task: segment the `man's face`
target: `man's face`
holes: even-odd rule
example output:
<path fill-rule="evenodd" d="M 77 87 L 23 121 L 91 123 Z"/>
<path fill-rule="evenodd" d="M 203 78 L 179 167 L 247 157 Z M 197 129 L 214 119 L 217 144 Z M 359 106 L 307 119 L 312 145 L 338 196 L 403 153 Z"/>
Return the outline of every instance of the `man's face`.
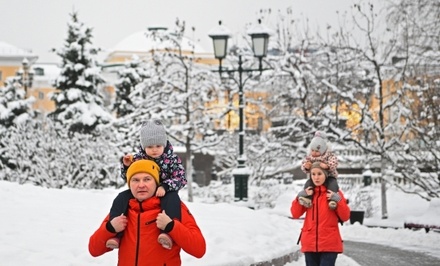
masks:
<path fill-rule="evenodd" d="M 142 201 L 143 201 L 154 196 L 157 188 L 157 185 L 155 180 L 150 174 L 146 173 L 138 173 L 134 175 L 133 175 L 130 181 L 130 189 L 133 195 L 137 200 Z"/>

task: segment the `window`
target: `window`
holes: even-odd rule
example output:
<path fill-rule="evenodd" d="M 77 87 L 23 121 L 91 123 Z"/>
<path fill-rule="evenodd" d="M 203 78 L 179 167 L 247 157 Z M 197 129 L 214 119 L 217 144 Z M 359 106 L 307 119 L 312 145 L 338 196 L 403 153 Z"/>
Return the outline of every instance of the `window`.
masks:
<path fill-rule="evenodd" d="M 33 69 L 36 76 L 44 76 L 44 69 L 40 67 L 37 67 Z"/>

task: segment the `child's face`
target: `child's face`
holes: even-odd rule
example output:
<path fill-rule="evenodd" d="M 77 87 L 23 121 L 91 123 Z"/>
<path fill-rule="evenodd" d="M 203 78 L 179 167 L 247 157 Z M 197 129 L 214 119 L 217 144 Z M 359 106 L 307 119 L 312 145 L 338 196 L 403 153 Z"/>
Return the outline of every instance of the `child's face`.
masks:
<path fill-rule="evenodd" d="M 311 156 L 313 157 L 317 157 L 321 156 L 321 153 L 317 150 L 313 150 L 312 148 L 311 152 Z"/>
<path fill-rule="evenodd" d="M 164 146 L 160 145 L 153 145 L 145 147 L 145 151 L 147 155 L 153 158 L 157 158 L 161 156 L 163 154 L 164 150 Z"/>

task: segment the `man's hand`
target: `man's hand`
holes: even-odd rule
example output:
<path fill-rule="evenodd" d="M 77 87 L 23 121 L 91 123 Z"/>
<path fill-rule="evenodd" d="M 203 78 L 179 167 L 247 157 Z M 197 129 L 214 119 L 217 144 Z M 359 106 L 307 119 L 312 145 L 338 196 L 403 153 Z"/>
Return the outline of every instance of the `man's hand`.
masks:
<path fill-rule="evenodd" d="M 110 221 L 111 225 L 112 225 L 116 232 L 120 232 L 124 230 L 126 230 L 125 229 L 127 225 L 127 219 L 125 215 L 123 214 L 121 214 L 121 215 L 114 218 Z"/>
<path fill-rule="evenodd" d="M 124 156 L 123 159 L 123 164 L 126 166 L 130 166 L 132 162 L 133 158 L 133 156 L 134 155 L 128 154 Z"/>
<path fill-rule="evenodd" d="M 162 212 L 158 214 L 156 221 L 157 227 L 162 230 L 164 230 L 166 227 L 172 220 L 165 212 L 165 210 L 162 211 Z"/>
<path fill-rule="evenodd" d="M 157 189 L 156 194 L 157 197 L 162 197 L 164 196 L 166 192 L 164 188 L 161 186 L 160 185 Z"/>

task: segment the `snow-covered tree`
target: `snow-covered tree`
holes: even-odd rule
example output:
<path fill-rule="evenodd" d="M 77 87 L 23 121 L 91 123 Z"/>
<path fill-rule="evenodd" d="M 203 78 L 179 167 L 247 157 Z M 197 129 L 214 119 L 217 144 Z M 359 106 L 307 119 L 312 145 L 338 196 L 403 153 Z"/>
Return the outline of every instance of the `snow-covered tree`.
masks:
<path fill-rule="evenodd" d="M 146 71 L 142 73 L 146 78 L 134 87 L 129 96 L 133 105 L 133 111 L 127 112 L 125 116 L 119 117 L 115 123 L 127 125 L 127 135 L 119 142 L 120 147 L 126 147 L 127 143 L 134 140 L 139 143 L 139 131 L 142 121 L 153 118 L 161 119 L 167 125 L 168 137 L 173 146 L 184 146 L 186 150 L 186 176 L 188 180 L 187 186 L 189 195 L 188 200 L 192 202 L 192 151 L 198 151 L 202 152 L 218 142 L 217 136 L 213 130 L 215 117 L 210 111 L 209 102 L 215 99 L 215 87 L 210 78 L 213 74 L 207 67 L 197 63 L 193 52 L 182 50 L 189 45 L 184 42 L 189 40 L 184 38 L 185 28 L 185 23 L 177 19 L 175 30 L 159 30 L 148 33 L 146 37 L 155 41 L 157 48 L 152 52 L 150 61 L 146 61 L 143 67 Z"/>
<path fill-rule="evenodd" d="M 25 98 L 25 92 L 20 84 L 20 80 L 19 77 L 11 77 L 6 82 L 6 86 L 0 89 L 0 126 L 8 128 L 14 125 L 22 124 L 27 122 L 36 116 L 36 111 L 32 109 L 32 105 L 35 100 L 33 97 Z"/>
<path fill-rule="evenodd" d="M 348 55 L 345 60 L 354 64 L 353 72 L 362 70 L 365 82 L 357 83 L 349 94 L 345 94 L 341 99 L 340 110 L 344 108 L 348 111 L 348 118 L 353 126 L 340 130 L 333 129 L 344 141 L 356 143 L 371 159 L 380 165 L 382 190 L 382 219 L 388 218 L 386 195 L 386 182 L 392 177 L 388 177 L 388 170 L 392 165 L 392 153 L 401 148 L 403 143 L 399 140 L 406 127 L 405 123 L 401 123 L 401 119 L 405 117 L 407 107 L 403 104 L 402 95 L 398 89 L 390 88 L 391 84 L 387 85 L 386 80 L 391 79 L 391 75 L 386 71 L 392 56 L 396 48 L 387 44 L 393 43 L 393 35 L 379 36 L 378 21 L 382 18 L 377 16 L 374 6 L 370 4 L 353 6 L 355 10 L 354 23 L 365 39 L 365 43 L 355 38 L 349 32 L 335 33 L 336 39 L 331 45 L 338 50 L 337 57 Z"/>
<path fill-rule="evenodd" d="M 377 13 L 377 8 L 370 4 L 354 5 L 354 12 L 353 20 L 349 25 L 356 25 L 358 33 L 356 37 L 342 28 L 334 33 L 335 40 L 329 42 L 334 51 L 330 61 L 337 62 L 342 62 L 341 66 L 349 76 L 350 82 L 345 82 L 341 74 L 328 81 L 335 91 L 339 91 L 339 98 L 337 111 L 338 119 L 346 119 L 346 128 L 331 128 L 332 132 L 346 142 L 355 144 L 364 151 L 370 163 L 379 165 L 381 173 L 382 201 L 382 218 L 386 219 L 388 216 L 386 196 L 386 184 L 396 184 L 393 180 L 408 169 L 412 169 L 411 178 L 406 177 L 407 181 L 412 179 L 421 180 L 420 168 L 411 157 L 418 157 L 421 151 L 419 145 L 414 145 L 418 138 L 412 131 L 413 115 L 416 107 L 413 103 L 417 98 L 413 92 L 405 85 L 403 77 L 392 64 L 400 53 L 402 44 L 399 40 L 397 26 L 391 23 L 385 28 L 381 28 L 387 9 Z M 411 188 L 411 193 L 425 194 L 430 192 L 413 182 L 417 185 Z M 423 130 L 429 130 L 427 125 L 419 124 Z M 359 39 L 359 31 L 363 35 Z M 438 191 L 438 181 L 435 189 Z"/>
<path fill-rule="evenodd" d="M 20 80 L 19 77 L 13 77 L 6 80 L 5 87 L 0 88 L 0 141 L 0 165 L 0 169 L 3 169 L 7 167 L 15 167 L 11 163 L 12 157 L 9 152 L 6 142 L 14 132 L 12 128 L 20 125 L 29 123 L 32 119 L 36 117 L 37 112 L 32 109 L 32 104 L 35 100 L 33 97 L 25 98 L 25 92 L 20 84 Z"/>
<path fill-rule="evenodd" d="M 100 74 L 101 70 L 94 57 L 96 56 L 98 51 L 92 44 L 92 29 L 87 27 L 79 21 L 77 13 L 73 11 L 68 22 L 68 33 L 63 47 L 55 51 L 61 58 L 61 74 L 56 80 L 54 85 L 57 90 L 52 94 L 51 99 L 55 102 L 56 108 L 49 116 L 55 121 L 71 132 L 90 133 L 94 132 L 99 125 L 108 123 L 112 120 L 112 116 L 104 106 L 103 96 L 100 93 L 100 85 L 104 83 Z"/>
<path fill-rule="evenodd" d="M 291 8 L 276 14 L 274 22 L 270 9 L 261 13 L 263 20 L 271 24 L 276 31 L 270 38 L 270 43 L 267 60 L 274 71 L 265 73 L 261 77 L 259 86 L 270 92 L 264 112 L 272 124 L 268 133 L 261 138 L 262 142 L 253 141 L 248 154 L 254 158 L 249 161 L 255 162 L 255 167 L 260 168 L 264 172 L 259 172 L 262 178 L 272 177 L 283 172 L 290 171 L 299 167 L 299 163 L 306 154 L 306 148 L 316 130 L 328 131 L 331 126 L 337 127 L 337 122 L 334 118 L 335 112 L 332 107 L 337 101 L 337 94 L 327 82 L 332 73 L 331 68 L 332 62 L 329 61 L 329 53 L 333 53 L 330 47 L 320 44 L 317 38 L 313 36 L 308 28 L 302 29 L 294 18 Z M 330 139 L 334 141 L 334 134 L 328 134 Z"/>
<path fill-rule="evenodd" d="M 197 64 L 194 54 L 184 54 L 183 48 L 185 39 L 185 22 L 176 19 L 176 27 L 173 32 L 153 32 L 151 38 L 159 39 L 163 43 L 169 43 L 165 48 L 165 52 L 157 53 L 154 58 L 158 79 L 153 81 L 155 87 L 160 86 L 161 108 L 157 115 L 170 123 L 169 130 L 170 136 L 174 143 L 184 145 L 185 149 L 186 164 L 186 171 L 188 182 L 188 200 L 193 201 L 192 188 L 193 164 L 193 151 L 203 152 L 204 149 L 209 149 L 210 146 L 216 145 L 219 141 L 214 131 L 214 121 L 216 117 L 210 111 L 209 102 L 214 100 L 216 95 L 215 91 L 216 87 L 212 80 L 213 73 L 209 69 L 204 66 Z"/>
<path fill-rule="evenodd" d="M 113 106 L 117 117 L 123 117 L 133 112 L 135 108 L 132 98 L 131 94 L 135 89 L 136 86 L 144 81 L 149 76 L 144 68 L 145 63 L 141 61 L 138 56 L 133 56 L 131 60 L 125 64 L 124 68 L 118 72 L 118 79 L 115 85 L 116 89 L 116 98 Z"/>
<path fill-rule="evenodd" d="M 400 186 L 401 189 L 409 193 L 415 193 L 428 200 L 440 197 L 440 141 L 440 93 L 440 64 L 438 60 L 440 56 L 440 19 L 439 15 L 440 9 L 440 2 L 433 0 L 410 1 L 406 0 L 394 0 L 387 6 L 388 24 L 394 28 L 396 33 L 396 45 L 399 49 L 393 61 L 399 71 L 399 80 L 410 96 L 406 104 L 411 106 L 409 117 L 411 139 L 406 140 L 405 153 L 398 157 L 401 162 L 401 171 L 405 181 L 415 185 L 414 187 Z"/>
<path fill-rule="evenodd" d="M 116 135 L 112 132 L 103 132 L 98 136 L 86 134 L 73 133 L 69 135 L 60 135 L 50 120 L 35 120 L 28 123 L 15 126 L 10 128 L 8 138 L 2 139 L 1 144 L 6 147 L 4 151 L 10 159 L 8 162 L 9 166 L 3 178 L 7 180 L 22 183 L 31 183 L 35 185 L 52 188 L 61 188 L 68 187 L 84 189 L 94 188 L 98 189 L 112 186 L 119 187 L 125 183 L 119 178 L 119 165 L 118 161 L 119 151 L 118 147 L 114 144 Z"/>

